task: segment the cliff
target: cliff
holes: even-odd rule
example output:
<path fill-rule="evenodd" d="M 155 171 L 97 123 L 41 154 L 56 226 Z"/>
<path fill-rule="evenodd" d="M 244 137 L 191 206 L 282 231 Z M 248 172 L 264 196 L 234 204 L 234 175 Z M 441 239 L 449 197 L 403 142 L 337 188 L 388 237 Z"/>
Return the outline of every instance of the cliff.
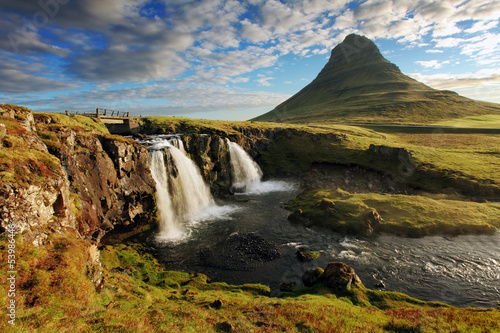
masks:
<path fill-rule="evenodd" d="M 34 114 L 28 109 L 2 104 L 2 114 L 0 121 L 5 127 L 5 135 L 1 138 L 3 147 L 1 155 L 0 172 L 0 202 L 3 229 L 9 223 L 16 223 L 24 238 L 37 245 L 43 243 L 49 233 L 66 228 L 76 229 L 81 237 L 98 241 L 107 233 L 111 233 L 130 231 L 142 225 L 147 225 L 155 220 L 156 212 L 154 197 L 155 185 L 148 168 L 148 155 L 146 149 L 134 141 L 110 135 L 98 121 L 86 117 L 72 118 L 64 115 L 48 114 Z"/>

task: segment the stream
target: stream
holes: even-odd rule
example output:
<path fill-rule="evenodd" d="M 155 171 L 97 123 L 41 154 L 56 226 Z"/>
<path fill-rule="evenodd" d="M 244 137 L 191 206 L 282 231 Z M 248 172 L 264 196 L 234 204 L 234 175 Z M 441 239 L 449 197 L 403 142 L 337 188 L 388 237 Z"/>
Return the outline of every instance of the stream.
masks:
<path fill-rule="evenodd" d="M 222 281 L 231 284 L 258 283 L 270 286 L 274 292 L 279 292 L 280 283 L 294 281 L 301 285 L 301 275 L 308 269 L 325 266 L 331 261 L 341 261 L 353 267 L 367 288 L 375 289 L 378 282 L 383 281 L 388 291 L 398 291 L 426 301 L 438 301 L 461 307 L 496 307 L 500 299 L 500 232 L 491 235 L 441 236 L 431 236 L 420 238 L 399 237 L 383 234 L 371 239 L 344 236 L 326 229 L 310 228 L 290 222 L 287 218 L 290 212 L 282 208 L 283 204 L 299 193 L 298 186 L 291 180 L 271 180 L 261 183 L 260 188 L 251 193 L 237 194 L 231 199 L 216 201 L 220 209 L 218 214 L 209 214 L 203 219 L 183 225 L 187 236 L 180 240 L 162 242 L 151 238 L 149 242 L 157 248 L 157 256 L 167 269 L 205 274 L 213 281 Z M 310 262 L 301 262 L 295 253 L 301 245 L 321 253 L 319 258 Z"/>

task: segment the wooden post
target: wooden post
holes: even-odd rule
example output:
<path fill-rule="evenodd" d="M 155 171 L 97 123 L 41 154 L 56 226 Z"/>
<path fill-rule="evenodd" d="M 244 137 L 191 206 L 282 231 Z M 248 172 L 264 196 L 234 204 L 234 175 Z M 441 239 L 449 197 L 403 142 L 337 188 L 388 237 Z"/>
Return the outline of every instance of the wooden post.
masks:
<path fill-rule="evenodd" d="M 127 112 L 127 118 L 130 118 L 130 112 Z"/>
<path fill-rule="evenodd" d="M 100 113 L 99 108 L 96 108 L 96 116 L 99 117 L 100 115 Z"/>

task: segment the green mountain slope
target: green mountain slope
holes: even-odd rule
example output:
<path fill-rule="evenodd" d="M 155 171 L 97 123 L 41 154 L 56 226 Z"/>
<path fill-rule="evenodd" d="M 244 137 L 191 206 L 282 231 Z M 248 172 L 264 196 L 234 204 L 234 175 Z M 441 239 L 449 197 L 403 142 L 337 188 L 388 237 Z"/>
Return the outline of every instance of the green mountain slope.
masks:
<path fill-rule="evenodd" d="M 475 115 L 500 114 L 500 105 L 496 104 L 476 101 L 460 96 L 454 92 L 433 89 L 403 74 L 398 67 L 384 58 L 375 44 L 366 37 L 352 34 L 333 49 L 329 61 L 314 80 L 295 95 L 279 105 L 273 110 L 251 120 L 262 121 L 281 121 L 297 123 L 324 121 L 336 121 L 354 123 L 426 123 Z"/>

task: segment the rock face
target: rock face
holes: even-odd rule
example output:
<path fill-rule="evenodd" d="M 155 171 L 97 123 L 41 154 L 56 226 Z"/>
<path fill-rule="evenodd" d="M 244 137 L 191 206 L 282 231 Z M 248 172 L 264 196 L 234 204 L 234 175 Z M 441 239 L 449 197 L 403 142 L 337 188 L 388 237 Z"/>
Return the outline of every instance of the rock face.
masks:
<path fill-rule="evenodd" d="M 36 245 L 42 244 L 49 233 L 56 231 L 62 232 L 66 228 L 77 229 L 83 238 L 99 241 L 104 234 L 112 230 L 116 232 L 127 231 L 142 224 L 147 224 L 154 220 L 156 209 L 154 198 L 155 186 L 148 167 L 148 154 L 145 148 L 130 140 L 92 131 L 79 126 L 78 121 L 74 127 L 62 122 L 59 116 L 44 114 L 33 115 L 29 109 L 2 104 L 2 114 L 5 119 L 11 119 L 2 124 L 5 129 L 0 140 L 4 154 L 0 160 L 0 212 L 2 231 L 10 224 L 15 224 L 17 232 L 22 233 L 24 239 Z"/>
<path fill-rule="evenodd" d="M 11 119 L 8 128 L 3 124 L 5 131 L 1 143 L 4 155 L 8 157 L 0 163 L 0 218 L 2 232 L 9 225 L 14 226 L 18 233 L 22 233 L 25 240 L 37 246 L 43 243 L 49 232 L 60 231 L 68 227 L 75 228 L 75 217 L 71 209 L 69 189 L 70 185 L 65 171 L 54 157 L 50 155 L 45 145 L 38 136 L 33 116 L 29 109 L 11 106 L 3 106 L 3 116 Z"/>
<path fill-rule="evenodd" d="M 381 145 L 376 145 L 370 144 L 368 151 L 376 154 L 380 156 L 381 158 L 399 161 L 410 164 L 412 163 L 412 154 L 405 148 L 397 148 Z"/>
<path fill-rule="evenodd" d="M 217 196 L 224 196 L 231 193 L 231 172 L 229 148 L 227 143 L 224 137 L 214 134 L 210 135 L 196 134 L 188 134 L 183 136 L 184 147 L 187 152 L 199 167 L 203 177 L 210 185 L 212 193 Z"/>
<path fill-rule="evenodd" d="M 155 185 L 148 168 L 148 154 L 145 148 L 132 141 L 126 141 L 119 138 L 100 135 L 89 135 L 76 133 L 71 130 L 63 129 L 58 134 L 62 144 L 57 154 L 71 181 L 72 192 L 78 196 L 78 201 L 75 205 L 79 232 L 83 236 L 98 241 L 108 232 L 116 228 L 115 232 L 128 230 L 139 225 L 149 223 L 155 214 L 155 205 L 154 201 Z"/>
<path fill-rule="evenodd" d="M 362 282 L 355 272 L 353 268 L 343 263 L 339 262 L 332 262 L 327 265 L 323 273 L 320 278 L 320 281 L 328 287 L 336 291 L 341 291 L 350 290 L 352 285 L 362 286 Z"/>

